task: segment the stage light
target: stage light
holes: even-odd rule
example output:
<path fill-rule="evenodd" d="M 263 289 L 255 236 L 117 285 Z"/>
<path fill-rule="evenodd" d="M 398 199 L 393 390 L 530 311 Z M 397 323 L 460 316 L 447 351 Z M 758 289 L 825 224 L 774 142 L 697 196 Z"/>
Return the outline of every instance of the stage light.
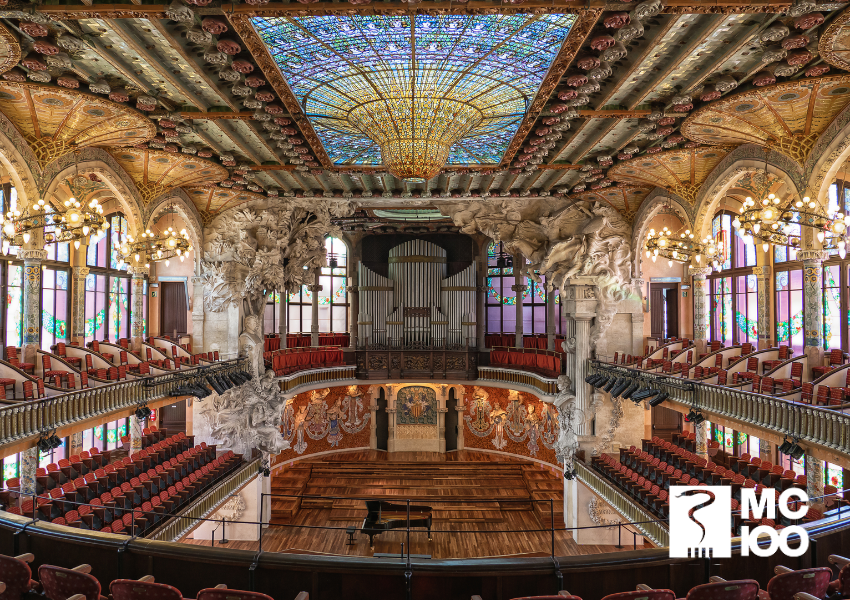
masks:
<path fill-rule="evenodd" d="M 664 402 L 669 396 L 668 392 L 663 392 L 649 401 L 649 406 L 653 407 L 657 406 Z"/>
<path fill-rule="evenodd" d="M 803 448 L 796 443 L 792 447 L 789 453 L 791 457 L 795 460 L 799 460 L 803 457 L 805 453 Z"/>
<path fill-rule="evenodd" d="M 783 439 L 783 443 L 779 446 L 778 451 L 781 453 L 788 455 L 793 445 L 792 443 L 788 441 L 787 436 Z"/>

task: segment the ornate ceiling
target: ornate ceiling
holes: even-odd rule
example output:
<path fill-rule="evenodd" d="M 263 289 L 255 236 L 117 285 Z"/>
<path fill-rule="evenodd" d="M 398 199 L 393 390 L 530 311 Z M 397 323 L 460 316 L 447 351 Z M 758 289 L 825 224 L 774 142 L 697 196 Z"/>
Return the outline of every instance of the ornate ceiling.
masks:
<path fill-rule="evenodd" d="M 812 137 L 823 130 L 848 101 L 843 70 L 850 69 L 847 3 L 804 0 L 769 2 L 675 0 L 609 3 L 602 0 L 504 3 L 482 0 L 470 3 L 324 2 L 227 3 L 216 0 L 178 0 L 170 4 L 120 5 L 77 0 L 35 6 L 11 0 L 0 8 L 0 110 L 35 148 L 41 164 L 68 150 L 70 144 L 106 146 L 139 184 L 145 201 L 174 186 L 188 186 L 199 211 L 211 216 L 260 195 L 352 199 L 375 208 L 413 204 L 423 208 L 445 200 L 493 196 L 528 198 L 564 195 L 599 198 L 630 219 L 652 186 L 661 185 L 690 201 L 710 170 L 737 144 L 768 143 L 799 160 L 810 150 Z M 359 88 L 410 62 L 417 48 L 417 67 L 435 77 L 476 78 L 482 104 L 496 116 L 452 146 L 448 167 L 424 184 L 401 181 L 381 167 L 374 140 L 352 124 L 337 126 Z M 705 132 L 722 124 L 726 133 Z"/>

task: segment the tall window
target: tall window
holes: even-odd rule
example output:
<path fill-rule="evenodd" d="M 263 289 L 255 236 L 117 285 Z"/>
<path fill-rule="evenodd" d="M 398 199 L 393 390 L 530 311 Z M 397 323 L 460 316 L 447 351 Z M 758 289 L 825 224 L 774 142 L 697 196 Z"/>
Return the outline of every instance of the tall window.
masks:
<path fill-rule="evenodd" d="M 323 287 L 318 296 L 318 313 L 319 331 L 324 333 L 335 332 L 343 333 L 348 331 L 347 260 L 347 249 L 343 241 L 335 238 L 326 238 L 326 248 L 328 255 L 328 267 L 322 267 L 318 283 Z M 310 332 L 312 320 L 312 293 L 305 284 L 299 291 L 289 294 L 288 299 L 288 311 L 289 323 L 288 332 Z M 274 327 L 277 316 L 268 317 L 264 319 Z M 277 307 L 271 308 L 267 299 L 267 311 L 277 311 Z M 272 333 L 267 329 L 265 333 Z"/>
<path fill-rule="evenodd" d="M 757 279 L 752 273 L 752 267 L 756 265 L 756 245 L 752 242 L 747 242 L 741 233 L 732 226 L 734 216 L 728 212 L 721 212 L 716 215 L 712 222 L 712 235 L 716 238 L 720 237 L 724 240 L 726 255 L 723 261 L 709 278 L 710 282 L 711 302 L 710 306 L 711 314 L 710 331 L 712 339 L 728 344 L 756 343 L 757 339 Z"/>
<path fill-rule="evenodd" d="M 803 274 L 801 268 L 788 271 L 780 271 L 776 273 L 775 281 L 776 297 L 776 335 L 777 343 L 788 345 L 797 352 L 801 352 L 804 345 L 803 314 Z"/>
<path fill-rule="evenodd" d="M 51 347 L 59 342 L 68 342 L 68 321 L 70 309 L 69 284 L 68 271 L 64 269 L 44 268 L 42 272 L 42 300 L 41 323 L 41 349 L 49 352 Z"/>
<path fill-rule="evenodd" d="M 22 346 L 23 316 L 23 265 L 6 262 L 5 266 L 6 274 L 6 297 L 5 326 L 6 334 L 5 345 L 18 347 Z"/>
<path fill-rule="evenodd" d="M 264 334 L 270 334 L 277 333 L 279 328 L 279 308 L 281 300 L 280 294 L 276 291 L 267 297 L 264 313 Z"/>
<path fill-rule="evenodd" d="M 486 305 L 487 321 L 487 333 L 514 333 L 516 329 L 516 293 L 511 289 L 515 284 L 513 266 L 500 266 L 499 258 L 505 255 L 502 243 L 491 242 L 488 251 L 487 296 Z M 541 284 L 527 277 L 525 282 L 526 288 L 522 294 L 523 312 L 523 334 L 546 334 L 546 303 L 550 298 L 559 305 L 558 293 L 547 293 L 545 286 L 545 277 L 541 276 Z M 561 333 L 561 324 L 559 319 L 555 322 L 557 332 Z"/>
<path fill-rule="evenodd" d="M 119 270 L 118 247 L 128 234 L 128 223 L 122 214 L 115 213 L 106 217 L 110 227 L 106 232 L 92 239 L 87 251 L 87 263 L 91 270 L 86 280 L 85 307 L 85 338 L 87 342 L 95 339 L 117 342 L 120 338 L 130 338 L 131 304 L 131 281 L 126 272 L 126 265 Z"/>
<path fill-rule="evenodd" d="M 832 348 L 842 348 L 847 345 L 841 342 L 845 339 L 846 328 L 842 326 L 845 321 L 842 317 L 842 290 L 840 286 L 842 269 L 843 264 L 827 264 L 823 268 L 823 346 L 825 350 Z"/>

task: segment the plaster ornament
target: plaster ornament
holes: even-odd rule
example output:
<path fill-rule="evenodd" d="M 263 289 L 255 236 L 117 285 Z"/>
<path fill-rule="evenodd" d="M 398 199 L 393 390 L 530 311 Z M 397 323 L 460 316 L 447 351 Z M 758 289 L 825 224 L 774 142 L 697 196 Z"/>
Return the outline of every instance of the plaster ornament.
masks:
<path fill-rule="evenodd" d="M 54 55 L 59 53 L 60 49 L 55 45 L 45 40 L 36 40 L 33 44 L 33 49 L 37 52 L 44 55 Z"/>
<path fill-rule="evenodd" d="M 761 87 L 772 84 L 776 83 L 776 77 L 769 71 L 763 70 L 758 73 L 754 76 L 752 81 L 754 86 Z"/>
<path fill-rule="evenodd" d="M 782 24 L 779 23 L 772 25 L 763 31 L 759 36 L 759 40 L 764 43 L 767 42 L 776 42 L 782 40 L 790 34 L 789 28 Z"/>
<path fill-rule="evenodd" d="M 207 16 L 201 22 L 202 29 L 210 34 L 217 36 L 224 34 L 228 31 L 228 26 L 225 19 L 218 17 Z"/>
<path fill-rule="evenodd" d="M 778 46 L 772 46 L 765 49 L 760 58 L 761 62 L 767 64 L 778 62 L 784 60 L 787 55 L 787 50 Z"/>
<path fill-rule="evenodd" d="M 550 106 L 549 109 L 553 114 L 559 114 L 565 112 L 569 107 L 566 103 L 557 103 Z"/>
<path fill-rule="evenodd" d="M 570 129 L 570 124 L 567 120 L 562 122 L 554 123 L 553 128 L 559 131 L 565 131 Z"/>
<path fill-rule="evenodd" d="M 775 76 L 785 77 L 793 75 L 798 71 L 799 71 L 800 67 L 795 65 L 791 65 L 784 61 L 775 66 L 774 72 Z"/>
<path fill-rule="evenodd" d="M 600 66 L 600 60 L 598 57 L 591 55 L 586 55 L 578 58 L 576 62 L 576 66 L 581 69 L 587 71 L 594 69 Z"/>
<path fill-rule="evenodd" d="M 194 132 L 194 130 L 192 127 L 185 125 L 178 125 L 175 127 L 175 131 L 180 134 L 190 134 Z M 151 97 L 146 97 L 149 98 Z"/>
<path fill-rule="evenodd" d="M 3 79 L 8 81 L 19 82 L 26 82 L 26 72 L 21 69 L 17 67 L 13 67 L 12 69 L 2 74 Z"/>
<path fill-rule="evenodd" d="M 31 12 L 27 11 L 22 11 L 14 16 L 28 22 L 38 23 L 44 25 L 50 24 L 51 18 L 46 14 L 35 11 Z"/>
<path fill-rule="evenodd" d="M 791 7 L 786 12 L 787 15 L 791 17 L 796 17 L 815 11 L 817 6 L 814 0 L 794 0 Z"/>
<path fill-rule="evenodd" d="M 264 90 L 258 90 L 255 95 L 257 99 L 262 102 L 270 102 L 274 101 L 275 97 L 273 93 L 268 90 L 262 89 Z"/>
<path fill-rule="evenodd" d="M 263 109 L 270 115 L 278 115 L 284 113 L 284 108 L 277 104 L 267 104 Z"/>
<path fill-rule="evenodd" d="M 653 109 L 649 115 L 646 118 L 651 121 L 656 121 L 660 120 L 663 116 L 663 112 L 662 111 L 657 109 Z"/>
<path fill-rule="evenodd" d="M 178 153 L 179 149 L 179 148 L 176 144 L 170 143 L 165 145 L 163 149 L 167 152 L 174 153 Z"/>
<path fill-rule="evenodd" d="M 577 89 L 578 93 L 583 94 L 590 94 L 598 92 L 600 89 L 600 84 L 596 81 L 590 81 Z"/>
<path fill-rule="evenodd" d="M 649 120 L 641 120 L 638 124 L 638 128 L 640 132 L 647 133 L 653 130 L 657 127 L 657 123 Z"/>
<path fill-rule="evenodd" d="M 219 79 L 230 82 L 234 82 L 239 81 L 241 77 L 240 73 L 229 67 L 225 67 L 220 69 L 218 73 Z"/>
<path fill-rule="evenodd" d="M 708 84 L 703 90 L 700 95 L 700 100 L 703 102 L 709 102 L 717 99 L 721 97 L 721 91 L 717 90 L 714 86 Z"/>
<path fill-rule="evenodd" d="M 238 54 L 241 50 L 241 45 L 233 40 L 227 39 L 220 39 L 215 47 L 220 51 L 231 56 Z"/>
<path fill-rule="evenodd" d="M 193 27 L 186 31 L 187 40 L 192 43 L 197 45 L 204 46 L 210 45 L 213 41 L 213 35 L 209 32 L 201 28 Z"/>
<path fill-rule="evenodd" d="M 249 87 L 240 83 L 236 83 L 231 87 L 231 91 L 234 96 L 241 97 L 249 96 L 253 90 Z"/>
<path fill-rule="evenodd" d="M 630 23 L 630 15 L 626 12 L 612 12 L 607 15 L 604 20 L 603 23 L 606 28 L 613 29 L 619 29 Z"/>
<path fill-rule="evenodd" d="M 250 5 L 256 5 L 254 6 L 267 4 L 270 0 L 245 0 L 246 3 Z"/>
<path fill-rule="evenodd" d="M 32 71 L 27 75 L 31 80 L 40 83 L 49 83 L 52 78 L 48 71 L 45 70 L 41 71 Z"/>
<path fill-rule="evenodd" d="M 166 144 L 163 140 L 159 140 L 155 139 L 149 143 L 149 147 L 152 148 L 157 149 L 161 149 L 165 148 Z"/>
<path fill-rule="evenodd" d="M 183 146 L 180 151 L 185 154 L 193 155 L 197 154 L 197 150 L 194 146 L 188 145 L 187 146 Z"/>
<path fill-rule="evenodd" d="M 151 111 L 155 110 L 157 103 L 156 98 L 146 95 L 142 95 L 138 97 L 137 96 L 136 105 L 139 110 L 147 111 Z"/>
<path fill-rule="evenodd" d="M 251 97 L 247 97 L 242 103 L 244 108 L 251 110 L 262 108 L 263 103 Z"/>
<path fill-rule="evenodd" d="M 630 16 L 633 21 L 636 19 L 643 20 L 655 17 L 659 14 L 663 8 L 661 0 L 646 0 L 640 3 L 630 14 Z"/>
<path fill-rule="evenodd" d="M 50 69 L 51 68 L 62 70 L 69 70 L 73 69 L 73 63 L 67 53 L 63 52 L 60 52 L 54 55 L 46 55 L 44 59 Z"/>
<path fill-rule="evenodd" d="M 809 67 L 805 72 L 805 77 L 816 77 L 821 76 L 825 74 L 830 71 L 830 66 L 825 64 L 820 64 Z"/>
<path fill-rule="evenodd" d="M 209 46 L 204 51 L 203 57 L 206 63 L 216 65 L 226 65 L 228 60 L 226 53 L 220 51 L 214 46 Z"/>
<path fill-rule="evenodd" d="M 68 33 L 63 33 L 57 38 L 56 43 L 59 47 L 69 52 L 74 53 L 83 52 L 86 48 L 86 44 L 78 38 Z"/>
<path fill-rule="evenodd" d="M 57 78 L 57 84 L 62 87 L 71 89 L 75 89 L 79 88 L 80 83 L 76 77 L 64 75 Z"/>
<path fill-rule="evenodd" d="M 250 455 L 252 449 L 256 448 L 266 456 L 275 455 L 290 447 L 289 441 L 283 437 L 280 428 L 286 399 L 281 391 L 272 371 L 268 371 L 263 377 L 256 377 L 242 385 L 231 388 L 220 395 L 215 394 L 203 400 L 204 407 L 201 411 L 213 438 L 222 442 L 218 445 L 224 450 L 232 450 L 236 453 Z"/>
<path fill-rule="evenodd" d="M 572 107 L 583 106 L 589 104 L 590 100 L 588 96 L 584 95 L 577 95 L 577 97 L 567 103 Z"/>
<path fill-rule="evenodd" d="M 23 32 L 35 38 L 40 37 L 46 37 L 50 31 L 43 25 L 38 23 L 26 22 L 22 22 L 19 26 Z"/>
<path fill-rule="evenodd" d="M 714 87 L 719 91 L 724 93 L 730 91 L 734 89 L 738 86 L 738 82 L 730 75 L 721 75 L 715 82 Z"/>
<path fill-rule="evenodd" d="M 615 35 L 616 40 L 624 44 L 627 44 L 633 40 L 642 37 L 644 34 L 644 27 L 640 22 L 632 21 L 632 22 L 624 26 L 617 31 Z"/>
<path fill-rule="evenodd" d="M 613 46 L 603 51 L 600 56 L 601 60 L 609 63 L 613 63 L 627 57 L 627 50 L 623 43 L 617 40 Z"/>
<path fill-rule="evenodd" d="M 571 89 L 561 90 L 557 95 L 558 99 L 563 101 L 567 101 L 577 98 L 578 94 L 577 90 Z"/>
<path fill-rule="evenodd" d="M 588 76 L 590 80 L 596 80 L 596 81 L 610 77 L 612 73 L 612 69 L 608 63 L 600 61 L 599 66 L 595 68 L 588 72 Z"/>
<path fill-rule="evenodd" d="M 823 24 L 825 19 L 823 14 L 819 12 L 809 12 L 811 13 L 804 14 L 794 18 L 793 25 L 797 30 L 808 30 Z"/>
<path fill-rule="evenodd" d="M 235 59 L 231 64 L 231 68 L 238 72 L 243 74 L 247 74 L 253 72 L 254 68 L 253 64 L 246 60 L 240 59 Z"/>
<path fill-rule="evenodd" d="M 622 151 L 625 153 L 633 155 L 633 154 L 637 154 L 640 150 L 638 146 L 632 145 L 630 145 L 625 147 Z"/>
<path fill-rule="evenodd" d="M 810 42 L 809 37 L 803 34 L 800 34 L 786 37 L 781 43 L 781 47 L 787 50 L 792 50 L 801 48 L 805 48 Z"/>
<path fill-rule="evenodd" d="M 574 87 L 578 87 L 585 84 L 588 80 L 586 76 L 582 74 L 575 74 L 567 77 L 566 82 L 568 86 Z"/>
<path fill-rule="evenodd" d="M 266 83 L 265 79 L 255 75 L 253 75 L 245 78 L 245 84 L 253 88 L 257 88 L 262 86 Z"/>
<path fill-rule="evenodd" d="M 194 12 L 188 7 L 183 4 L 178 0 L 169 5 L 165 12 L 167 18 L 177 22 L 184 22 L 186 23 L 194 21 Z"/>
<path fill-rule="evenodd" d="M 45 71 L 48 67 L 46 63 L 40 59 L 35 57 L 30 56 L 25 58 L 21 62 L 21 64 L 30 71 Z"/>
<path fill-rule="evenodd" d="M 615 44 L 616 40 L 612 36 L 608 35 L 598 35 L 593 38 L 590 43 L 591 48 L 597 51 L 602 51 L 611 47 Z"/>
<path fill-rule="evenodd" d="M 650 147 L 645 151 L 649 154 L 654 154 L 659 152 L 663 149 L 662 148 L 658 146 L 654 146 L 656 147 Z"/>
<path fill-rule="evenodd" d="M 789 65 L 794 66 L 801 66 L 812 60 L 812 56 L 807 50 L 803 49 L 801 50 L 794 50 L 789 52 L 787 56 L 786 61 Z"/>
<path fill-rule="evenodd" d="M 219 510 L 219 514 L 225 521 L 234 522 L 239 521 L 243 515 L 247 507 L 245 502 L 240 493 L 238 493 L 226 501 Z M 193 0 L 196 2 L 201 1 L 208 2 L 212 0 Z"/>
<path fill-rule="evenodd" d="M 684 113 L 688 112 L 693 109 L 693 104 L 689 102 L 684 104 L 673 104 L 671 107 L 671 111 L 677 113 Z"/>
<path fill-rule="evenodd" d="M 263 122 L 262 126 L 264 130 L 272 132 L 276 132 L 279 131 L 280 127 L 272 122 L 270 121 L 265 121 L 267 122 Z"/>

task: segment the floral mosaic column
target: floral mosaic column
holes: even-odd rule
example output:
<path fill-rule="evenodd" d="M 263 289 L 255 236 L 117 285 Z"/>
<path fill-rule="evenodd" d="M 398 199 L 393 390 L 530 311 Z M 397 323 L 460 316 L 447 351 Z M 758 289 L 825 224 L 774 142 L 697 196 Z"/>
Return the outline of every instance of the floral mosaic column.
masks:
<path fill-rule="evenodd" d="M 803 288 L 805 353 L 808 357 L 808 365 L 813 366 L 821 364 L 823 355 L 823 293 L 822 286 L 823 272 L 822 263 L 828 257 L 823 250 L 800 250 L 798 254 L 798 259 L 803 261 Z"/>
<path fill-rule="evenodd" d="M 762 461 L 768 461 L 773 462 L 773 443 L 769 440 L 760 437 L 759 442 L 759 455 Z"/>
<path fill-rule="evenodd" d="M 143 340 L 145 320 L 144 315 L 144 277 L 149 274 L 149 268 L 129 266 L 128 271 L 132 276 L 131 307 L 131 328 L 132 346 L 134 351 L 140 351 Z"/>
<path fill-rule="evenodd" d="M 88 267 L 72 267 L 72 304 L 71 335 L 69 339 L 74 343 L 83 347 L 85 339 L 85 292 L 86 280 L 90 270 Z"/>
<path fill-rule="evenodd" d="M 708 284 L 706 277 L 712 272 L 711 268 L 705 267 L 701 268 L 689 267 L 689 273 L 692 277 L 693 286 L 694 326 L 693 334 L 697 352 L 704 352 L 707 344 L 708 328 L 708 303 L 707 299 L 708 291 Z"/>
<path fill-rule="evenodd" d="M 806 455 L 806 469 L 807 487 L 806 492 L 810 498 L 818 498 L 815 500 L 811 500 L 808 504 L 822 511 L 824 502 L 822 498 L 824 490 L 823 462 L 814 456 Z"/>
<path fill-rule="evenodd" d="M 773 330 L 770 299 L 771 297 L 771 270 L 770 266 L 757 266 L 753 268 L 753 272 L 757 279 L 757 323 L 758 349 L 764 349 L 772 347 Z"/>
<path fill-rule="evenodd" d="M 18 256 L 24 261 L 24 278 L 23 303 L 24 307 L 23 322 L 23 353 L 25 362 L 36 363 L 36 351 L 40 345 L 40 309 L 42 274 L 42 261 L 47 257 L 47 252 L 42 249 L 21 249 Z"/>
<path fill-rule="evenodd" d="M 131 415 L 129 419 L 130 423 L 129 430 L 130 428 L 130 455 L 131 455 L 142 450 L 143 430 L 145 426 L 144 420 L 138 419 L 135 415 Z"/>
<path fill-rule="evenodd" d="M 21 452 L 20 473 L 20 482 L 22 495 L 36 495 L 36 473 L 38 466 L 38 448 L 34 446 Z"/>
<path fill-rule="evenodd" d="M 696 454 L 703 458 L 708 458 L 707 450 L 708 448 L 708 423 L 700 423 L 695 426 L 695 438 Z"/>

